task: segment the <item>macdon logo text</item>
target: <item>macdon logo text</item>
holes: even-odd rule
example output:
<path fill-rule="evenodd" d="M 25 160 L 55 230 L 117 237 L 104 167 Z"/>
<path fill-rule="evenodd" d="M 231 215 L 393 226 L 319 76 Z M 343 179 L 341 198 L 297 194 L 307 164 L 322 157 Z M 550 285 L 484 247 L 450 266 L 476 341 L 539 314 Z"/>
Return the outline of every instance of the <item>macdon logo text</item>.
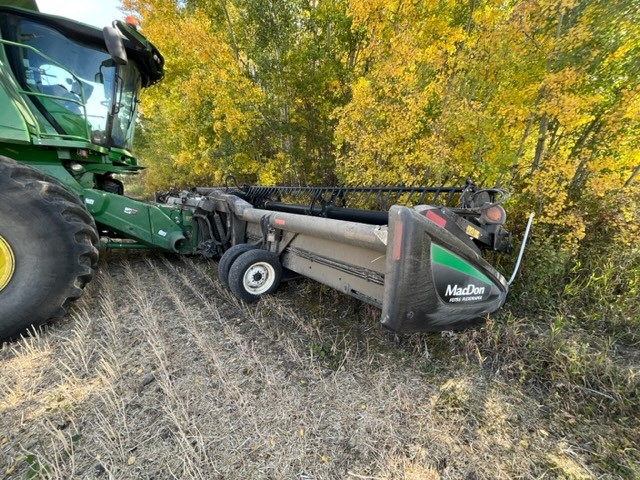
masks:
<path fill-rule="evenodd" d="M 457 285 L 447 285 L 445 293 L 446 297 L 458 296 L 479 295 L 484 295 L 485 291 L 485 287 L 478 287 L 472 284 L 470 284 L 465 287 L 460 287 L 456 284 Z"/>

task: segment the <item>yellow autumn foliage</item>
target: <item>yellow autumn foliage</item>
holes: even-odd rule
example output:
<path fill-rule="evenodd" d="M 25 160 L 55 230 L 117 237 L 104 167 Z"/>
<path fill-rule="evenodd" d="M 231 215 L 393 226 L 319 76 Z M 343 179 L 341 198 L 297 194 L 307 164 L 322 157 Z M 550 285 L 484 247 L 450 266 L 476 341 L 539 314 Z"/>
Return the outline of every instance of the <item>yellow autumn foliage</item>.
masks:
<path fill-rule="evenodd" d="M 241 181 L 292 184 L 331 182 L 379 185 L 460 182 L 469 176 L 488 185 L 500 184 L 515 193 L 507 211 L 520 229 L 529 210 L 537 213 L 535 254 L 542 258 L 546 252 L 559 264 L 594 245 L 624 245 L 637 251 L 640 130 L 640 11 L 632 0 L 521 0 L 437 1 L 407 2 L 400 0 L 267 0 L 207 1 L 129 0 L 124 3 L 141 17 L 143 30 L 166 56 L 166 80 L 144 96 L 140 140 L 142 160 L 151 166 L 146 178 L 149 188 L 221 182 L 226 174 L 235 174 Z"/>

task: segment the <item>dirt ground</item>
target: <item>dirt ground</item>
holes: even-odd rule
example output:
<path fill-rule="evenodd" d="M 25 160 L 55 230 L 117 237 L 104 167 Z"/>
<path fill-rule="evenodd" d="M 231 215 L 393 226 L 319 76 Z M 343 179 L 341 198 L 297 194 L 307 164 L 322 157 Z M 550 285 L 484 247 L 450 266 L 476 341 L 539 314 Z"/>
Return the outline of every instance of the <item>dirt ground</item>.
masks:
<path fill-rule="evenodd" d="M 376 310 L 308 281 L 288 282 L 274 295 L 248 307 L 237 300 L 218 282 L 215 262 L 133 253 L 112 253 L 101 261 L 99 274 L 66 318 L 31 336 L 0 348 L 0 478 L 109 479 L 472 479 L 619 478 L 594 464 L 591 450 L 569 421 L 559 423 L 543 394 L 502 374 L 499 364 L 488 367 L 470 341 L 478 333 L 424 335 L 398 339 L 378 327 Z"/>

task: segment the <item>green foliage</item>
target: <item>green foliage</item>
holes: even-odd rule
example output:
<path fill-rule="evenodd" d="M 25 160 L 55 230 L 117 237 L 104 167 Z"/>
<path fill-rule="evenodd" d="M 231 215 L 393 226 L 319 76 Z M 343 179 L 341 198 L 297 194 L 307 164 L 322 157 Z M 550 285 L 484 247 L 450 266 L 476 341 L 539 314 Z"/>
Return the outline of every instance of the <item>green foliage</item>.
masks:
<path fill-rule="evenodd" d="M 353 63 L 363 36 L 351 30 L 351 21 L 346 12 L 347 1 L 326 1 L 309 2 L 298 0 L 215 2 L 188 1 L 174 4 L 158 0 L 143 1 L 125 1 L 125 7 L 134 10 L 142 17 L 143 31 L 165 55 L 167 76 L 161 84 L 149 90 L 143 99 L 142 121 L 138 148 L 139 155 L 150 168 L 145 178 L 149 190 L 177 186 L 220 183 L 227 174 L 233 174 L 241 182 L 287 183 L 306 184 L 333 182 L 335 161 L 333 110 L 348 101 Z"/>
<path fill-rule="evenodd" d="M 514 315 L 518 308 L 513 307 L 481 330 L 471 330 L 445 336 L 416 335 L 412 340 L 418 346 L 429 343 L 429 366 L 444 368 L 449 374 L 456 371 L 456 360 L 462 361 L 465 369 L 476 364 L 498 384 L 518 385 L 540 399 L 539 408 L 545 411 L 547 418 L 545 428 L 572 431 L 577 438 L 575 442 L 588 448 L 593 466 L 604 472 L 616 472 L 617 478 L 637 479 L 640 456 L 632 446 L 638 429 L 640 384 L 634 350 L 638 338 L 626 338 L 617 332 L 603 332 L 599 321 L 593 319 L 590 311 L 571 313 L 575 308 L 572 297 L 558 300 L 553 308 L 538 311 L 536 315 Z M 454 402 L 465 393 L 456 391 L 452 396 L 454 400 L 444 397 L 454 407 L 459 406 Z"/>
<path fill-rule="evenodd" d="M 328 343 L 319 343 L 312 340 L 309 344 L 309 348 L 310 354 L 321 361 L 325 362 L 328 368 L 334 371 L 338 370 L 343 365 L 344 361 L 343 352 L 335 348 L 335 346 Z"/>
<path fill-rule="evenodd" d="M 25 463 L 27 464 L 27 468 L 25 474 L 25 478 L 29 480 L 36 480 L 48 477 L 49 469 L 41 464 L 37 456 L 33 454 L 28 454 L 25 459 Z"/>
<path fill-rule="evenodd" d="M 640 253 L 631 249 L 607 254 L 603 251 L 598 252 L 593 258 L 587 258 L 584 263 L 577 262 L 569 276 L 569 280 L 564 287 L 564 294 L 570 309 L 580 314 L 588 328 L 605 332 L 629 343 L 637 342 L 640 337 L 639 331 L 640 325 Z"/>

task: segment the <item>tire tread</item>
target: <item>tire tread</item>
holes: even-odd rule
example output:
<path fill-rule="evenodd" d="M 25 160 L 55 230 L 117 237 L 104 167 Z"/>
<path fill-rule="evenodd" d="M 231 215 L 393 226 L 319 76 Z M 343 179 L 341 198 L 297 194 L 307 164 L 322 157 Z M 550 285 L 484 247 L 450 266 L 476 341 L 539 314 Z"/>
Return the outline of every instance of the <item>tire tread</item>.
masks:
<path fill-rule="evenodd" d="M 230 290 L 239 298 L 250 304 L 258 301 L 262 296 L 271 294 L 277 289 L 280 283 L 282 275 L 282 267 L 278 255 L 272 252 L 260 249 L 254 249 L 245 252 L 238 256 L 232 264 L 229 272 L 228 281 Z M 274 268 L 275 274 L 275 278 L 271 287 L 264 293 L 257 295 L 247 291 L 244 287 L 243 280 L 245 273 L 250 266 L 259 262 L 268 262 Z"/>
<path fill-rule="evenodd" d="M 38 318 L 33 320 L 32 325 L 40 325 L 50 320 L 62 317 L 71 302 L 77 299 L 82 295 L 84 286 L 92 280 L 98 263 L 99 255 L 98 249 L 99 239 L 95 222 L 80 199 L 56 180 L 48 177 L 34 168 L 17 162 L 6 157 L 0 156 L 0 178 L 6 178 L 3 188 L 7 190 L 16 189 L 26 192 L 48 204 L 53 216 L 57 216 L 65 226 L 66 235 L 72 240 L 73 254 L 77 261 L 73 268 L 73 275 L 75 279 L 67 285 L 64 291 L 64 300 L 61 305 L 50 306 L 51 313 L 46 315 L 47 318 Z M 21 330 L 29 326 L 25 324 Z"/>

